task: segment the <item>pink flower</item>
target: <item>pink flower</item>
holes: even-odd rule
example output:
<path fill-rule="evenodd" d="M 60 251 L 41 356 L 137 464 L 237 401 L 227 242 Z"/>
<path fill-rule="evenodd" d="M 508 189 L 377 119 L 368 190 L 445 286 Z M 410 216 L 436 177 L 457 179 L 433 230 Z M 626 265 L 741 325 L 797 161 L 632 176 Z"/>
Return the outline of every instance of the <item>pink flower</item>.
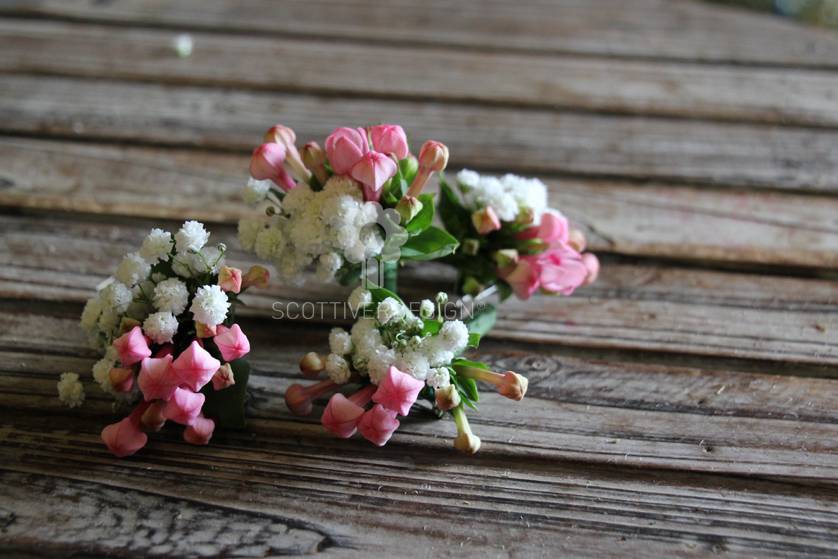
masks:
<path fill-rule="evenodd" d="M 286 191 L 294 188 L 296 183 L 289 173 L 284 169 L 284 163 L 286 156 L 286 149 L 282 144 L 272 143 L 264 143 L 255 149 L 252 155 L 250 165 L 250 173 L 252 177 L 258 180 L 271 180 L 281 188 Z"/>
<path fill-rule="evenodd" d="M 372 396 L 373 401 L 404 416 L 408 415 L 411 407 L 417 398 L 424 385 L 423 382 L 399 370 L 394 366 L 390 366 L 386 374 L 379 384 L 378 389 Z"/>
<path fill-rule="evenodd" d="M 377 404 L 364 414 L 358 423 L 357 427 L 362 436 L 377 446 L 382 446 L 388 442 L 395 430 L 399 427 L 400 423 L 396 418 L 396 412 L 387 409 L 380 404 Z"/>
<path fill-rule="evenodd" d="M 531 256 L 521 256 L 514 267 L 510 268 L 500 269 L 498 272 L 499 277 L 508 283 L 517 297 L 524 300 L 528 299 L 534 292 L 538 290 L 540 283 L 540 270 L 535 259 Z"/>
<path fill-rule="evenodd" d="M 218 333 L 213 339 L 221 354 L 224 360 L 229 362 L 242 357 L 250 351 L 250 346 L 249 341 L 242 331 L 239 325 L 235 324 L 228 328 L 221 326 L 218 327 Z"/>
<path fill-rule="evenodd" d="M 138 385 L 146 401 L 158 399 L 169 400 L 177 387 L 177 378 L 171 367 L 173 359 L 171 355 L 167 355 L 161 358 L 147 358 L 143 359 L 138 379 Z"/>
<path fill-rule="evenodd" d="M 440 142 L 433 140 L 429 140 L 424 143 L 420 151 L 418 159 L 420 167 L 426 168 L 432 172 L 441 172 L 446 168 L 449 156 L 449 151 L 446 145 Z"/>
<path fill-rule="evenodd" d="M 544 241 L 547 245 L 554 245 L 560 243 L 565 243 L 569 242 L 570 230 L 567 219 L 557 212 L 549 211 L 543 214 L 539 225 L 527 228 L 516 235 L 517 240 L 526 240 L 538 238 Z"/>
<path fill-rule="evenodd" d="M 196 392 L 209 382 L 214 374 L 220 366 L 220 362 L 209 354 L 197 341 L 193 341 L 186 350 L 182 352 L 172 365 L 175 375 L 180 384 L 186 385 Z"/>
<path fill-rule="evenodd" d="M 135 421 L 129 416 L 116 423 L 106 426 L 101 433 L 101 437 L 108 450 L 118 457 L 123 457 L 131 455 L 135 453 L 146 445 L 148 438 L 146 434 L 140 430 Z"/>
<path fill-rule="evenodd" d="M 242 271 L 237 268 L 224 266 L 219 270 L 218 284 L 224 291 L 234 293 L 239 293 L 242 285 Z"/>
<path fill-rule="evenodd" d="M 336 129 L 326 138 L 325 148 L 328 159 L 334 173 L 341 175 L 347 175 L 352 168 L 369 150 L 369 146 L 366 133 L 362 128 L 353 128 L 341 127 Z"/>
<path fill-rule="evenodd" d="M 475 211 L 471 217 L 473 225 L 479 234 L 485 235 L 493 231 L 499 230 L 501 226 L 500 220 L 493 208 L 488 206 L 480 210 Z"/>
<path fill-rule="evenodd" d="M 394 154 L 400 161 L 409 155 L 409 150 L 406 135 L 402 127 L 398 125 L 388 124 L 384 124 L 370 127 L 369 133 L 374 149 L 379 152 L 387 154 Z"/>
<path fill-rule="evenodd" d="M 353 394 L 348 398 L 339 393 L 332 396 L 321 418 L 321 422 L 325 428 L 340 438 L 349 438 L 355 433 L 357 424 L 364 412 L 364 408 L 370 400 L 376 388 L 374 385 L 368 385 Z"/>
<path fill-rule="evenodd" d="M 384 183 L 396 174 L 397 165 L 390 157 L 378 152 L 370 151 L 365 154 L 351 169 L 351 176 L 363 185 L 364 197 L 365 201 L 378 201 L 381 195 L 381 191 Z"/>
<path fill-rule="evenodd" d="M 184 425 L 189 425 L 199 416 L 206 397 L 202 394 L 181 388 L 176 388 L 170 400 L 168 400 L 164 409 L 164 416 L 168 419 Z"/>
<path fill-rule="evenodd" d="M 128 367 L 151 355 L 151 351 L 148 345 L 148 340 L 143 334 L 140 326 L 134 326 L 131 330 L 113 341 L 113 346 L 119 354 L 120 360 L 123 367 Z"/>
<path fill-rule="evenodd" d="M 112 368 L 109 372 L 109 380 L 112 388 L 115 392 L 122 393 L 127 393 L 133 388 L 134 380 L 134 376 L 133 369 L 129 368 Z"/>
<path fill-rule="evenodd" d="M 242 278 L 242 282 L 241 289 L 247 289 L 250 287 L 265 288 L 268 284 L 270 275 L 268 270 L 262 266 L 254 265 L 248 271 Z"/>
<path fill-rule="evenodd" d="M 600 264 L 598 259 L 593 253 L 586 253 L 581 255 L 582 260 L 587 270 L 587 275 L 584 284 L 587 285 L 592 283 L 597 280 L 600 268 Z"/>
<path fill-rule="evenodd" d="M 164 357 L 167 355 L 173 355 L 173 349 L 174 351 L 173 345 L 170 343 L 162 346 L 158 350 L 154 355 L 155 358 L 159 358 Z"/>
<path fill-rule="evenodd" d="M 208 444 L 213 434 L 215 426 L 215 422 L 211 419 L 205 417 L 200 413 L 185 430 L 183 436 L 185 441 L 194 445 L 204 445 Z"/>
<path fill-rule="evenodd" d="M 311 413 L 314 399 L 338 388 L 337 384 L 329 379 L 325 379 L 310 386 L 304 386 L 296 383 L 289 386 L 285 393 L 285 401 L 287 406 L 292 413 L 299 416 L 307 415 Z"/>
<path fill-rule="evenodd" d="M 588 275 L 588 270 L 580 255 L 572 249 L 566 246 L 559 245 L 536 256 L 540 273 L 539 279 L 541 288 L 548 293 L 558 293 L 569 296 L 578 287 L 584 283 Z"/>

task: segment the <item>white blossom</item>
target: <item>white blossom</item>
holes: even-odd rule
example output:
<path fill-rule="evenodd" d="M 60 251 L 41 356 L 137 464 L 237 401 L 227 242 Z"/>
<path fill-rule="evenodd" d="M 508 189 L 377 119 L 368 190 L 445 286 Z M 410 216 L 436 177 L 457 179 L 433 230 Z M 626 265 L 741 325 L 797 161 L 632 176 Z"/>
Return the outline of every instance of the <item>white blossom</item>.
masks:
<path fill-rule="evenodd" d="M 468 188 L 476 188 L 479 184 L 481 176 L 476 172 L 472 170 L 466 169 L 462 169 L 457 175 L 457 181 L 462 185 Z"/>
<path fill-rule="evenodd" d="M 85 398 L 84 388 L 79 379 L 79 375 L 71 372 L 65 372 L 60 375 L 60 379 L 57 386 L 59 400 L 65 405 L 72 408 L 81 406 Z"/>
<path fill-rule="evenodd" d="M 254 219 L 242 218 L 238 224 L 238 239 L 244 250 L 253 252 L 258 233 L 266 227 L 265 219 Z"/>
<path fill-rule="evenodd" d="M 367 373 L 372 383 L 378 385 L 385 375 L 390 366 L 395 362 L 396 358 L 395 351 L 387 348 L 380 348 L 368 357 Z"/>
<path fill-rule="evenodd" d="M 445 349 L 457 353 L 465 349 L 468 343 L 469 334 L 467 326 L 461 321 L 457 320 L 444 322 L 437 336 L 443 342 Z"/>
<path fill-rule="evenodd" d="M 401 371 L 410 375 L 419 380 L 425 380 L 429 371 L 430 367 L 427 357 L 418 351 L 409 351 L 397 352 L 394 364 Z"/>
<path fill-rule="evenodd" d="M 435 306 L 433 302 L 427 299 L 423 299 L 420 304 L 420 317 L 424 319 L 430 319 L 434 314 L 435 310 Z"/>
<path fill-rule="evenodd" d="M 158 344 L 168 343 L 172 342 L 173 336 L 178 332 L 178 322 L 175 316 L 170 312 L 157 312 L 149 315 L 143 323 L 142 328 L 143 332 L 154 342 Z"/>
<path fill-rule="evenodd" d="M 436 390 L 442 389 L 450 385 L 450 373 L 448 369 L 444 367 L 431 369 L 426 380 L 426 384 Z"/>
<path fill-rule="evenodd" d="M 347 382 L 351 375 L 348 362 L 340 355 L 331 352 L 327 357 L 325 364 L 325 370 L 331 380 L 338 384 L 343 384 Z"/>
<path fill-rule="evenodd" d="M 379 325 L 385 325 L 394 320 L 399 320 L 403 318 L 406 310 L 403 304 L 397 300 L 391 297 L 388 297 L 378 304 L 376 315 Z"/>
<path fill-rule="evenodd" d="M 155 286 L 153 296 L 153 302 L 154 306 L 158 311 L 169 312 L 176 316 L 184 312 L 188 304 L 189 293 L 186 284 L 176 278 L 171 278 L 160 282 Z"/>
<path fill-rule="evenodd" d="M 368 304 L 372 303 L 372 296 L 370 292 L 362 286 L 359 286 L 353 290 L 348 299 L 348 306 L 353 313 L 357 313 Z"/>
<path fill-rule="evenodd" d="M 332 252 L 321 255 L 318 261 L 317 272 L 317 276 L 320 281 L 329 281 L 333 279 L 336 273 L 341 267 L 343 264 L 343 260 L 340 255 L 334 252 Z"/>
<path fill-rule="evenodd" d="M 221 288 L 217 285 L 206 285 L 198 288 L 191 304 L 190 309 L 195 320 L 207 326 L 211 327 L 221 323 L 225 320 L 230 305 L 227 296 Z"/>
<path fill-rule="evenodd" d="M 147 278 L 151 270 L 150 264 L 137 252 L 133 252 L 125 255 L 118 267 L 115 275 L 116 279 L 129 287 L 132 287 L 141 281 Z"/>
<path fill-rule="evenodd" d="M 98 320 L 101 314 L 103 307 L 102 301 L 98 293 L 97 295 L 89 299 L 86 303 L 80 318 L 80 322 L 83 329 L 88 332 L 92 331 L 96 326 Z"/>
<path fill-rule="evenodd" d="M 206 245 L 210 235 L 205 229 L 202 223 L 195 221 L 186 221 L 181 228 L 175 235 L 176 250 L 180 253 L 185 253 L 191 251 L 198 251 Z"/>
<path fill-rule="evenodd" d="M 243 198 L 246 204 L 253 205 L 257 205 L 265 200 L 273 182 L 269 180 L 258 180 L 252 177 L 250 177 L 243 191 Z"/>
<path fill-rule="evenodd" d="M 92 369 L 93 379 L 99 384 L 103 391 L 110 393 L 112 392 L 112 387 L 109 376 L 110 370 L 116 365 L 116 359 L 112 356 L 107 355 L 95 363 Z"/>
<path fill-rule="evenodd" d="M 342 328 L 333 328 L 329 335 L 329 344 L 331 352 L 335 354 L 342 355 L 348 354 L 353 350 L 351 335 Z"/>
<path fill-rule="evenodd" d="M 167 231 L 157 228 L 153 228 L 144 240 L 138 253 L 148 262 L 153 264 L 159 261 L 168 259 L 174 245 L 171 234 Z"/>
<path fill-rule="evenodd" d="M 133 299 L 133 295 L 130 289 L 125 285 L 118 281 L 112 281 L 101 290 L 100 294 L 104 309 L 119 313 L 124 313 L 127 309 Z"/>
<path fill-rule="evenodd" d="M 258 257 L 267 260 L 271 260 L 280 256 L 284 247 L 285 241 L 283 233 L 281 229 L 274 227 L 262 228 L 257 234 L 254 243 L 254 251 Z"/>

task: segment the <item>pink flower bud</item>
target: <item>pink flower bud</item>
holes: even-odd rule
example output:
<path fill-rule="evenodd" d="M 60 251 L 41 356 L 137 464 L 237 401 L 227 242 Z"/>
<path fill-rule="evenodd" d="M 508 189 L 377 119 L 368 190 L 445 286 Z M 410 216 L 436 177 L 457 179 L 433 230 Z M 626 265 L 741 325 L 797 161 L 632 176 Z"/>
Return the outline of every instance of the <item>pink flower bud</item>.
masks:
<path fill-rule="evenodd" d="M 268 270 L 262 266 L 256 265 L 251 267 L 242 279 L 242 284 L 241 289 L 243 290 L 251 287 L 264 288 L 268 285 L 270 275 Z"/>
<path fill-rule="evenodd" d="M 321 418 L 322 425 L 329 431 L 341 438 L 349 438 L 355 433 L 357 424 L 364 412 L 364 407 L 353 402 L 342 394 L 336 393 L 331 398 L 325 409 Z"/>
<path fill-rule="evenodd" d="M 193 341 L 180 355 L 172 364 L 173 371 L 180 384 L 184 384 L 196 392 L 209 382 L 214 374 L 219 368 L 221 363 L 210 355 L 206 350 L 199 345 L 197 341 Z"/>
<path fill-rule="evenodd" d="M 146 401 L 158 399 L 169 400 L 178 384 L 178 380 L 174 372 L 171 367 L 173 359 L 171 355 L 166 355 L 165 357 L 159 358 L 147 358 L 143 359 L 138 379 L 138 385 Z"/>
<path fill-rule="evenodd" d="M 472 223 L 479 234 L 484 235 L 501 228 L 501 222 L 495 211 L 489 206 L 473 212 L 471 216 Z"/>
<path fill-rule="evenodd" d="M 208 444 L 213 434 L 215 426 L 215 422 L 211 419 L 205 417 L 200 413 L 184 431 L 183 437 L 186 442 L 195 445 L 204 445 Z"/>
<path fill-rule="evenodd" d="M 383 124 L 370 127 L 369 132 L 373 147 L 376 151 L 387 154 L 394 154 L 400 161 L 409 155 L 409 150 L 406 135 L 402 127 L 398 125 L 388 124 Z"/>
<path fill-rule="evenodd" d="M 338 385 L 329 379 L 326 379 L 315 384 L 305 387 L 299 384 L 294 384 L 288 387 L 285 394 L 286 405 L 293 414 L 301 416 L 309 415 L 312 410 L 312 401 L 316 398 L 323 395 L 328 392 L 337 389 Z"/>
<path fill-rule="evenodd" d="M 142 415 L 140 421 L 141 426 L 146 430 L 156 432 L 161 430 L 166 421 L 164 412 L 166 403 L 162 401 L 156 401 L 151 403 Z"/>
<path fill-rule="evenodd" d="M 196 337 L 201 339 L 215 336 L 217 333 L 217 325 L 209 326 L 201 322 L 195 321 L 195 325 Z"/>
<path fill-rule="evenodd" d="M 567 243 L 569 238 L 570 229 L 566 218 L 557 212 L 552 211 L 548 211 L 543 214 L 539 225 L 527 228 L 517 234 L 516 239 L 521 240 L 540 239 L 547 245 L 553 245 L 559 243 Z"/>
<path fill-rule="evenodd" d="M 151 355 L 151 351 L 148 345 L 148 340 L 143 334 L 140 326 L 134 326 L 131 330 L 113 341 L 113 346 L 119 355 L 121 363 L 123 367 L 128 367 Z"/>
<path fill-rule="evenodd" d="M 242 285 L 242 271 L 237 268 L 224 266 L 219 270 L 218 283 L 219 285 L 224 291 L 234 293 L 239 293 Z"/>
<path fill-rule="evenodd" d="M 181 388 L 176 388 L 170 400 L 168 400 L 164 409 L 164 416 L 168 419 L 184 425 L 189 425 L 199 416 L 205 400 L 204 394 Z"/>
<path fill-rule="evenodd" d="M 572 294 L 575 289 L 583 284 L 588 276 L 588 270 L 580 255 L 568 246 L 559 245 L 536 256 L 540 274 L 540 285 L 542 290 L 551 294 L 556 293 L 566 295 Z"/>
<path fill-rule="evenodd" d="M 365 154 L 351 169 L 351 176 L 363 185 L 364 197 L 365 201 L 378 201 L 381 195 L 381 191 L 385 182 L 394 176 L 397 170 L 397 165 L 390 157 L 378 152 L 370 151 Z"/>
<path fill-rule="evenodd" d="M 283 179 L 281 175 L 286 172 L 283 166 L 286 156 L 286 149 L 282 144 L 272 143 L 264 143 L 256 148 L 252 155 L 250 163 L 250 175 L 257 180 L 271 180 L 281 186 Z"/>
<path fill-rule="evenodd" d="M 110 452 L 118 457 L 124 457 L 132 455 L 145 446 L 148 439 L 147 435 L 140 430 L 137 424 L 133 421 L 131 417 L 127 417 L 116 423 L 106 426 L 101 433 L 101 437 Z"/>
<path fill-rule="evenodd" d="M 362 128 L 353 128 L 341 127 L 334 130 L 326 139 L 325 148 L 328 159 L 333 171 L 339 175 L 347 175 L 353 167 L 369 150 L 369 145 L 366 133 Z"/>
<path fill-rule="evenodd" d="M 396 418 L 396 412 L 385 408 L 380 404 L 376 404 L 361 417 L 357 425 L 358 430 L 364 438 L 378 446 L 383 446 L 388 442 L 392 435 L 399 427 L 400 423 Z"/>
<path fill-rule="evenodd" d="M 598 277 L 600 266 L 598 258 L 593 253 L 584 253 L 581 257 L 587 271 L 587 275 L 584 282 L 585 285 L 595 282 Z"/>
<path fill-rule="evenodd" d="M 325 368 L 325 363 L 321 356 L 315 352 L 308 352 L 300 361 L 299 366 L 302 373 L 308 377 L 317 377 Z"/>
<path fill-rule="evenodd" d="M 498 391 L 503 396 L 513 400 L 520 401 L 526 393 L 528 386 L 528 382 L 527 378 L 512 371 L 507 371 L 503 373 L 498 373 L 476 367 L 464 366 L 456 366 L 455 369 L 458 375 L 492 384 Z"/>
<path fill-rule="evenodd" d="M 295 145 L 296 140 L 296 136 L 292 128 L 278 124 L 267 131 L 264 138 L 266 142 L 273 142 L 284 147 L 285 151 L 284 163 L 294 176 L 299 180 L 306 183 L 310 180 L 311 174 L 302 161 L 300 154 Z"/>
<path fill-rule="evenodd" d="M 122 393 L 127 393 L 133 388 L 134 380 L 133 370 L 128 368 L 112 368 L 109 372 L 109 380 L 112 388 L 115 392 Z"/>
<path fill-rule="evenodd" d="M 231 367 L 229 363 L 226 363 L 220 367 L 212 377 L 212 383 L 214 390 L 218 391 L 229 387 L 235 384 L 235 378 Z"/>
<path fill-rule="evenodd" d="M 280 124 L 276 124 L 267 131 L 264 136 L 264 141 L 280 144 L 287 148 L 290 145 L 295 145 L 296 139 L 296 135 L 292 128 Z"/>
<path fill-rule="evenodd" d="M 569 246 L 581 254 L 584 251 L 587 245 L 587 241 L 585 236 L 583 232 L 577 229 L 571 229 L 568 238 L 567 242 Z"/>
<path fill-rule="evenodd" d="M 224 360 L 229 362 L 240 358 L 249 353 L 250 349 L 249 341 L 242 331 L 238 324 L 234 324 L 229 328 L 223 327 L 219 327 L 219 333 L 213 339 L 221 354 Z"/>
<path fill-rule="evenodd" d="M 424 167 L 433 172 L 440 172 L 446 168 L 449 155 L 449 151 L 446 145 L 438 141 L 430 140 L 424 143 L 419 154 L 419 167 Z"/>
<path fill-rule="evenodd" d="M 372 396 L 373 401 L 382 405 L 386 408 L 394 411 L 403 416 L 407 416 L 419 393 L 424 386 L 423 382 L 401 371 L 394 366 L 390 366 L 386 374 L 379 384 L 378 389 Z"/>

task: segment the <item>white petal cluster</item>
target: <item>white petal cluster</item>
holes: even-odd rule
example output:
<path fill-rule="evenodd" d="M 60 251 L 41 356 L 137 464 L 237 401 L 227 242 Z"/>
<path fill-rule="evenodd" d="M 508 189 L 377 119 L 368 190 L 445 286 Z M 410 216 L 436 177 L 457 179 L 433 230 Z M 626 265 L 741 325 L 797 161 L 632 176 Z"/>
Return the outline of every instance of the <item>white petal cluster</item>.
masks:
<path fill-rule="evenodd" d="M 405 306 L 399 301 L 391 297 L 388 297 L 378 305 L 376 314 L 379 325 L 383 326 L 394 320 L 399 320 L 403 318 L 407 310 Z"/>
<path fill-rule="evenodd" d="M 176 278 L 171 278 L 162 281 L 155 286 L 153 293 L 153 303 L 155 308 L 159 311 L 168 312 L 178 316 L 185 311 L 188 304 L 189 292 L 185 283 Z"/>
<path fill-rule="evenodd" d="M 427 385 L 437 390 L 444 388 L 450 385 L 450 371 L 446 368 L 443 367 L 439 368 L 435 368 L 431 369 L 426 380 Z"/>
<path fill-rule="evenodd" d="M 370 292 L 362 286 L 359 286 L 353 290 L 348 299 L 348 306 L 353 313 L 357 313 L 367 305 L 372 303 L 372 296 Z"/>
<path fill-rule="evenodd" d="M 172 264 L 173 271 L 179 276 L 185 278 L 190 278 L 206 274 L 217 274 L 220 268 L 224 263 L 223 255 L 219 248 L 208 246 L 194 252 L 188 252 L 178 253 L 174 258 Z"/>
<path fill-rule="evenodd" d="M 547 190 L 543 182 L 535 178 L 526 178 L 510 174 L 505 175 L 499 178 L 492 176 L 482 176 L 472 170 L 464 169 L 458 173 L 457 180 L 463 193 L 463 201 L 467 209 L 474 211 L 487 207 L 491 207 L 502 221 L 514 221 L 521 210 L 529 208 L 533 211 L 534 223 L 539 224 L 541 215 L 547 210 Z"/>
<path fill-rule="evenodd" d="M 252 205 L 256 205 L 262 202 L 266 199 L 272 185 L 272 181 L 268 180 L 258 180 L 250 177 L 243 191 L 243 198 L 246 204 Z"/>
<path fill-rule="evenodd" d="M 143 332 L 154 342 L 158 344 L 169 343 L 173 341 L 173 337 L 177 333 L 179 324 L 175 315 L 170 312 L 157 312 L 148 315 L 142 325 Z"/>
<path fill-rule="evenodd" d="M 329 344 L 331 352 L 340 355 L 346 355 L 352 352 L 352 340 L 350 334 L 341 328 L 335 328 L 331 330 L 329 337 Z"/>
<path fill-rule="evenodd" d="M 168 260 L 174 246 L 174 242 L 170 232 L 157 228 L 153 228 L 144 240 L 138 254 L 151 264 L 154 264 L 162 260 Z"/>
<path fill-rule="evenodd" d="M 195 320 L 210 327 L 220 324 L 225 320 L 230 305 L 226 293 L 217 285 L 206 285 L 198 288 L 192 302 L 190 309 Z"/>
<path fill-rule="evenodd" d="M 59 400 L 65 405 L 72 408 L 81 406 L 85 398 L 84 388 L 79 379 L 79 375 L 71 372 L 65 372 L 60 375 L 60 379 L 57 386 Z"/>
<path fill-rule="evenodd" d="M 244 249 L 253 252 L 260 258 L 272 262 L 283 279 L 292 282 L 299 281 L 301 273 L 316 266 L 318 279 L 330 282 L 345 263 L 356 264 L 380 254 L 384 245 L 381 227 L 377 225 L 378 213 L 377 204 L 364 202 L 360 185 L 349 177 L 332 176 L 321 191 L 313 192 L 308 185 L 303 184 L 289 191 L 283 199 L 281 205 L 270 218 L 244 219 L 239 222 L 239 239 Z M 247 199 L 257 199 L 252 185 L 246 191 Z"/>
<path fill-rule="evenodd" d="M 427 299 L 423 299 L 420 304 L 420 317 L 424 319 L 430 319 L 434 314 L 435 310 L 435 306 L 433 302 Z"/>
<path fill-rule="evenodd" d="M 101 389 L 107 393 L 112 392 L 112 387 L 109 376 L 110 371 L 116 364 L 116 356 L 112 353 L 107 353 L 104 357 L 95 363 L 92 369 L 93 379 L 100 385 Z M 108 349 L 112 349 L 111 345 Z"/>
<path fill-rule="evenodd" d="M 349 380 L 351 373 L 348 363 L 344 357 L 335 353 L 331 353 L 327 357 L 325 364 L 325 370 L 330 379 L 337 384 L 344 384 Z"/>
<path fill-rule="evenodd" d="M 127 286 L 132 287 L 141 281 L 146 279 L 151 271 L 151 265 L 137 252 L 133 252 L 125 255 L 117 268 L 115 275 L 116 279 Z"/>
<path fill-rule="evenodd" d="M 175 243 L 178 253 L 185 253 L 191 251 L 198 251 L 206 245 L 210 235 L 205 229 L 202 223 L 195 221 L 186 221 L 175 235 Z"/>

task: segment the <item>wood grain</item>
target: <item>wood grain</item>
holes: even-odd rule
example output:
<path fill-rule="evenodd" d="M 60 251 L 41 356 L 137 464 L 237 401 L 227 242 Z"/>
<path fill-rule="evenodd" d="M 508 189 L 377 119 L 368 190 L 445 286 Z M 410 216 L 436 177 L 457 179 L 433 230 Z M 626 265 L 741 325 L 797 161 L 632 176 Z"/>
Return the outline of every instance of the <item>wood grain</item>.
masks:
<path fill-rule="evenodd" d="M 834 127 L 838 122 L 835 96 L 838 91 L 838 74 L 819 71 L 760 68 L 603 59 L 567 56 L 535 57 L 531 55 L 489 53 L 390 46 L 382 57 L 380 46 L 320 40 L 260 38 L 194 33 L 194 51 L 188 59 L 179 58 L 172 45 L 175 32 L 56 23 L 0 21 L 0 71 L 178 83 L 378 97 L 390 99 L 404 98 L 504 104 L 589 111 L 736 120 Z"/>
<path fill-rule="evenodd" d="M 548 181 L 551 201 L 587 233 L 591 249 L 626 255 L 749 264 L 765 264 L 832 269 L 838 267 L 838 200 L 831 198 L 818 199 L 794 194 L 709 191 L 654 183 L 641 187 L 616 181 L 557 179 Z M 246 173 L 247 156 L 183 150 L 59 142 L 0 137 L 0 203 L 7 207 L 172 219 L 192 218 L 221 222 L 232 222 L 256 212 L 240 202 L 240 185 Z"/>
<path fill-rule="evenodd" d="M 588 347 L 635 349 L 825 365 L 838 364 L 838 323 L 835 312 L 838 289 L 833 281 L 788 278 L 653 265 L 636 265 L 605 262 L 600 280 L 569 298 L 537 296 L 526 302 L 511 299 L 503 306 L 493 337 Z M 56 215 L 47 223 L 40 217 L 8 216 L 0 223 L 0 297 L 82 302 L 117 264 L 123 254 L 136 248 L 152 225 L 177 229 L 178 223 L 157 223 L 99 217 L 94 219 Z M 305 313 L 317 313 L 326 322 L 344 319 L 343 308 L 320 302 L 343 301 L 348 290 L 307 280 L 301 287 L 276 285 L 249 300 L 250 312 L 264 316 L 301 314 L 306 301 Z M 403 271 L 401 283 L 406 297 L 428 296 L 453 284 L 453 277 L 444 267 L 426 265 Z M 244 267 L 254 258 L 234 250 L 236 242 L 230 227 L 214 227 L 212 242 L 224 241 L 231 248 L 230 261 Z"/>
<path fill-rule="evenodd" d="M 250 93 L 217 89 L 7 75 L 0 83 L 0 132 L 63 136 L 83 139 L 202 147 L 225 150 L 249 151 L 259 142 L 265 129 L 279 120 L 295 128 L 299 138 L 322 140 L 338 124 L 397 121 L 410 131 L 414 147 L 429 137 L 446 142 L 452 151 L 452 169 L 462 165 L 495 170 L 626 178 L 835 193 L 838 184 L 838 153 L 834 148 L 838 131 L 639 117 L 625 117 L 556 111 L 481 107 L 469 105 L 362 99 L 291 94 Z"/>
<path fill-rule="evenodd" d="M 618 57 L 774 65 L 837 67 L 838 39 L 828 31 L 804 28 L 778 18 L 682 0 L 615 0 L 546 2 L 533 0 L 512 5 L 502 0 L 472 0 L 456 2 L 399 0 L 383 3 L 372 0 L 285 0 L 280 6 L 268 0 L 251 0 L 233 7 L 225 0 L 181 0 L 176 3 L 162 3 L 145 0 L 117 0 L 93 4 L 83 0 L 8 0 L 0 6 L 1 14 L 171 28 L 176 30 L 205 29 L 232 32 L 350 39 L 366 43 L 402 43 L 485 51 L 522 51 L 530 55 L 564 53 Z"/>

